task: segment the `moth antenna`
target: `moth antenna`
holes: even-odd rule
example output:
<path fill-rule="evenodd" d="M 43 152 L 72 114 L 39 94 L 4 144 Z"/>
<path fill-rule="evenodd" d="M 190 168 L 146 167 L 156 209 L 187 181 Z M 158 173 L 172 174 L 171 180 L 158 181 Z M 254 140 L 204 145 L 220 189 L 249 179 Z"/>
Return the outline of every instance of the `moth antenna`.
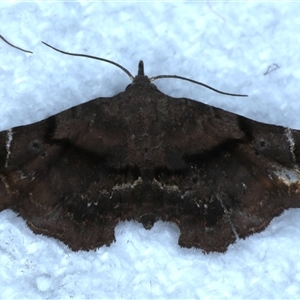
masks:
<path fill-rule="evenodd" d="M 175 75 L 160 75 L 150 78 L 150 80 L 151 82 L 158 79 L 165 78 L 172 78 L 179 79 L 191 82 L 197 84 L 214 91 L 215 92 L 225 95 L 241 97 L 248 97 L 248 95 L 236 94 L 228 93 L 220 91 L 212 87 L 200 82 L 184 77 Z"/>
<path fill-rule="evenodd" d="M 67 55 L 74 56 L 90 58 L 106 62 L 112 64 L 116 66 L 125 72 L 129 77 L 132 82 L 134 78 L 134 77 L 129 71 L 119 64 L 107 59 L 102 58 L 94 56 L 84 54 L 80 54 L 68 52 L 58 49 L 42 41 L 43 44 L 53 49 L 54 50 Z M 216 92 L 222 94 L 231 96 L 248 97 L 248 95 L 235 94 L 223 92 L 209 86 L 205 84 L 185 77 L 174 75 L 161 75 L 150 78 L 150 82 L 161 78 L 173 78 L 185 80 L 203 86 Z M 138 75 L 143 75 L 144 77 L 144 68 L 143 61 L 139 61 L 138 71 Z"/>
<path fill-rule="evenodd" d="M 134 80 L 134 76 L 126 69 L 122 66 L 118 64 L 113 61 L 102 58 L 101 58 L 94 56 L 83 54 L 72 53 L 63 51 L 56 48 L 50 45 L 45 42 L 42 41 L 43 44 L 53 49 L 54 50 L 67 55 L 82 57 L 90 58 L 106 62 L 112 64 L 116 66 L 125 72 L 129 77 L 132 82 Z"/>
<path fill-rule="evenodd" d="M 23 49 L 14 45 L 9 42 L 1 35 L 0 34 L 0 38 L 5 42 L 12 47 L 27 53 L 29 53 L 33 54 L 33 52 L 26 50 Z"/>

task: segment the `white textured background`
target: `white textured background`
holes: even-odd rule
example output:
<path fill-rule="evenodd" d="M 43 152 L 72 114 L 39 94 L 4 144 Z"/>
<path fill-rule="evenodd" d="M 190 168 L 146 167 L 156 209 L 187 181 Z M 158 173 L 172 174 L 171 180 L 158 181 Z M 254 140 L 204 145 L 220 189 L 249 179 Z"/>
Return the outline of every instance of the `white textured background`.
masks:
<path fill-rule="evenodd" d="M 150 76 L 165 74 L 175 74 L 199 80 L 223 91 L 249 94 L 249 98 L 237 98 L 222 96 L 193 84 L 173 79 L 160 80 L 155 83 L 163 92 L 174 97 L 184 96 L 226 109 L 260 121 L 300 129 L 300 102 L 298 88 L 300 80 L 300 3 L 259 3 L 255 2 L 233 3 L 216 2 L 166 3 L 113 2 L 109 3 L 78 1 L 64 3 L 36 2 L 24 3 L 0 1 L 1 34 L 11 42 L 35 53 L 31 56 L 12 48 L 0 40 L 0 130 L 37 121 L 75 105 L 100 96 L 112 96 L 121 91 L 129 84 L 128 76 L 115 67 L 98 61 L 66 56 L 49 49 L 39 42 L 43 40 L 63 50 L 99 56 L 116 61 L 135 75 L 139 59 L 144 59 L 146 73 Z M 177 244 L 179 230 L 175 225 L 158 222 L 151 231 L 144 230 L 141 224 L 132 222 L 120 224 L 116 230 L 117 242 L 110 247 L 103 247 L 95 251 L 74 253 L 63 244 L 53 239 L 33 234 L 26 226 L 24 221 L 9 210 L 0 213 L 0 298 L 11 299 L 36 299 L 149 298 L 198 298 L 205 299 L 278 298 L 300 298 L 300 209 L 291 209 L 273 221 L 266 231 L 233 244 L 225 254 L 204 254 L 198 249 L 181 249 Z M 273 63 L 280 67 L 273 72 L 263 75 Z"/>

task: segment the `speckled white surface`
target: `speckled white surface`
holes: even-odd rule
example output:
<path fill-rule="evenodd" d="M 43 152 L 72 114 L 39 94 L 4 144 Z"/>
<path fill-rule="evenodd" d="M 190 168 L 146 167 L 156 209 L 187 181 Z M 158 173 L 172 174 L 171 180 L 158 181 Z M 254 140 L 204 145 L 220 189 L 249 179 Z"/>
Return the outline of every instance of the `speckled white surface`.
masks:
<path fill-rule="evenodd" d="M 51 50 L 39 42 L 43 40 L 63 50 L 99 56 L 116 61 L 135 75 L 139 59 L 144 59 L 146 73 L 150 76 L 165 74 L 175 74 L 199 80 L 223 91 L 249 94 L 249 98 L 235 98 L 219 95 L 195 85 L 173 79 L 160 80 L 155 83 L 163 92 L 175 97 L 183 96 L 227 109 L 257 120 L 300 129 L 300 105 L 298 88 L 300 76 L 300 24 L 298 3 L 219 3 L 215 2 L 165 3 L 111 2 L 107 3 L 76 1 L 65 3 L 32 2 L 28 3 L 8 2 L 0 1 L 1 34 L 14 44 L 34 52 L 31 56 L 10 47 L 0 40 L 0 130 L 37 121 L 75 105 L 100 96 L 111 96 L 125 89 L 129 82 L 128 77 L 114 66 L 92 60 L 65 56 Z M 102 247 L 96 251 L 75 253 L 56 240 L 33 234 L 26 226 L 24 221 L 9 210 L 0 212 L 0 299 L 42 299 L 143 298 L 251 299 L 300 298 L 300 209 L 291 209 L 273 221 L 265 231 L 232 245 L 225 254 L 203 254 L 200 250 L 180 248 L 177 244 L 179 230 L 175 225 L 158 222 L 151 231 L 144 230 L 141 224 L 132 222 L 120 224 L 116 229 L 117 241 L 110 247 Z M 263 75 L 274 63 L 280 67 L 269 74 Z"/>

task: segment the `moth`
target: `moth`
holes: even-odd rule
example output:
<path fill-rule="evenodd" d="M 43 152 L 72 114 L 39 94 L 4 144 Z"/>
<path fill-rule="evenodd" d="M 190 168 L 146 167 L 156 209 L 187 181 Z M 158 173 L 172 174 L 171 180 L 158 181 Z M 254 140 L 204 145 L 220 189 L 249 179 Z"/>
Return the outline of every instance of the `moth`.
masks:
<path fill-rule="evenodd" d="M 6 130 L 0 133 L 0 211 L 10 208 L 23 217 L 34 232 L 59 239 L 73 250 L 88 250 L 111 244 L 115 240 L 114 233 L 115 226 L 121 221 L 136 220 L 149 230 L 157 220 L 173 222 L 179 227 L 181 233 L 178 241 L 180 246 L 201 248 L 205 252 L 223 252 L 237 240 L 263 230 L 275 216 L 280 215 L 285 209 L 300 207 L 299 171 L 300 149 L 300 131 L 257 122 L 236 114 L 186 98 L 173 98 L 160 92 L 151 81 L 168 76 L 163 75 L 148 79 L 144 74 L 143 62 L 139 63 L 138 74 L 134 77 L 120 65 L 104 59 L 96 58 L 114 64 L 126 72 L 133 81 L 124 91 L 110 98 L 101 97 L 74 107 L 36 123 Z M 45 43 L 49 47 L 66 54 L 77 55 L 59 50 Z"/>

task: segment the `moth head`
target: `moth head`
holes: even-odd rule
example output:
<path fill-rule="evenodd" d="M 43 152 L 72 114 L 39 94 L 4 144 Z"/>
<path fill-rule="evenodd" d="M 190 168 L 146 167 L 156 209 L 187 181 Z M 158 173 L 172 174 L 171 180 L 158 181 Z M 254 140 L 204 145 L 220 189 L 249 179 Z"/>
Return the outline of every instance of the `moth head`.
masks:
<path fill-rule="evenodd" d="M 138 65 L 138 74 L 133 78 L 132 83 L 127 86 L 126 89 L 127 90 L 137 85 L 145 87 L 149 86 L 154 89 L 158 89 L 157 88 L 154 84 L 151 83 L 151 79 L 149 79 L 149 77 L 145 75 L 144 70 L 144 65 L 143 61 L 140 61 Z"/>

